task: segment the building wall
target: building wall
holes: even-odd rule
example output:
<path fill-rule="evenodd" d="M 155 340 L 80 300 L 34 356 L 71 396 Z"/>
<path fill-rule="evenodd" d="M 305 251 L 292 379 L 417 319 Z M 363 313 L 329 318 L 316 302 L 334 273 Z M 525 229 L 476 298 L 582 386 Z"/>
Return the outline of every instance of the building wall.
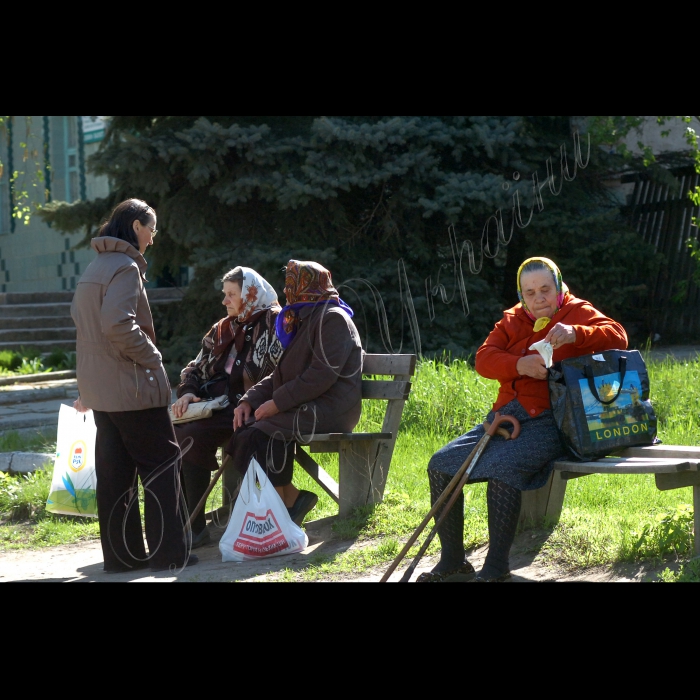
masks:
<path fill-rule="evenodd" d="M 87 174 L 85 159 L 99 147 L 99 132 L 83 129 L 84 118 L 72 116 L 27 117 L 13 117 L 11 123 L 0 128 L 0 161 L 4 165 L 0 183 L 0 292 L 44 292 L 73 290 L 80 276 L 94 256 L 92 249 L 75 249 L 83 234 L 62 234 L 52 229 L 37 216 L 31 216 L 28 224 L 11 216 L 13 203 L 9 185 L 10 179 L 16 173 L 15 191 L 28 191 L 30 207 L 50 201 L 72 201 L 106 196 L 109 191 L 107 177 Z"/>
<path fill-rule="evenodd" d="M 627 135 L 625 142 L 631 151 L 638 154 L 642 152 L 638 145 L 639 140 L 649 146 L 656 155 L 666 152 L 680 152 L 689 151 L 689 147 L 685 139 L 685 134 L 688 127 L 693 128 L 696 132 L 700 131 L 700 123 L 694 116 L 689 124 L 673 118 L 663 125 L 659 125 L 655 116 L 646 117 L 641 127 L 641 132 L 633 131 Z M 661 134 L 666 131 L 670 132 L 666 137 Z"/>

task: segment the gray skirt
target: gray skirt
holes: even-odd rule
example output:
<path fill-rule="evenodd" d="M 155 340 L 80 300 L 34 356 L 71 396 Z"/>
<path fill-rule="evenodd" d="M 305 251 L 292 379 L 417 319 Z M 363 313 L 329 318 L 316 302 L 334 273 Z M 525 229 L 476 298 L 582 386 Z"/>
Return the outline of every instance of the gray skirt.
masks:
<path fill-rule="evenodd" d="M 508 440 L 497 434 L 491 438 L 470 475 L 469 483 L 480 482 L 493 478 L 504 482 L 520 491 L 535 490 L 545 485 L 552 471 L 552 462 L 565 455 L 551 410 L 546 410 L 533 418 L 517 400 L 513 400 L 498 410 L 501 415 L 512 415 L 520 422 L 521 430 L 519 438 Z M 485 432 L 485 428 L 480 424 L 465 434 L 447 444 L 432 456 L 427 469 L 455 475 Z M 491 422 L 495 418 L 495 412 L 491 410 L 485 419 Z M 505 428 L 511 431 L 511 424 L 503 424 Z"/>

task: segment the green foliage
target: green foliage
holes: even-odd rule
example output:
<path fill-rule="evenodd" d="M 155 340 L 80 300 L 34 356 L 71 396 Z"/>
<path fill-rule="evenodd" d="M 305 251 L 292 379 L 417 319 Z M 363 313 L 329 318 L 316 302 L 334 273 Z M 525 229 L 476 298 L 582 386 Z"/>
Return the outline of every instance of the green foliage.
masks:
<path fill-rule="evenodd" d="M 659 582 L 671 583 L 678 582 L 700 582 L 700 558 L 695 558 L 686 563 L 681 564 L 677 571 L 673 571 L 667 568 L 659 575 Z"/>
<path fill-rule="evenodd" d="M 0 351 L 0 375 L 25 374 L 43 373 L 52 371 L 76 369 L 76 353 L 72 351 L 67 351 L 60 349 L 55 349 L 43 357 L 39 350 L 34 348 L 22 348 L 19 352 L 8 350 Z"/>
<path fill-rule="evenodd" d="M 0 515 L 13 520 L 38 519 L 45 513 L 45 505 L 51 482 L 51 472 L 41 470 L 25 475 L 9 475 L 0 471 Z"/>
<path fill-rule="evenodd" d="M 41 127 L 37 130 L 34 125 L 32 116 L 24 116 L 25 132 L 18 135 L 22 140 L 17 143 L 22 152 L 21 160 L 23 169 L 11 171 L 8 178 L 11 195 L 12 209 L 11 216 L 28 225 L 32 215 L 40 209 L 43 195 L 37 197 L 35 190 L 42 190 L 44 183 L 44 169 L 43 156 L 38 149 L 30 146 L 41 140 Z M 5 134 L 7 130 L 13 126 L 15 117 L 11 116 L 1 116 L 0 121 L 0 133 Z M 0 158 L 0 178 L 2 177 L 5 165 Z"/>
<path fill-rule="evenodd" d="M 57 371 L 62 370 L 67 370 L 76 369 L 76 355 L 75 351 L 68 351 L 58 348 L 47 354 L 42 360 L 44 366 L 52 368 Z"/>
<path fill-rule="evenodd" d="M 22 364 L 22 356 L 17 352 L 9 350 L 2 350 L 0 353 L 0 370 L 13 371 L 17 369 Z"/>
<path fill-rule="evenodd" d="M 55 444 L 56 431 L 54 429 L 52 438 L 47 434 L 38 431 L 32 435 L 21 434 L 16 431 L 11 430 L 0 433 L 0 452 L 11 452 L 18 451 L 39 452 L 48 454 L 55 453 L 56 442 Z"/>
<path fill-rule="evenodd" d="M 693 509 L 691 505 L 683 503 L 677 505 L 674 511 L 657 513 L 652 522 L 646 524 L 640 533 L 632 533 L 639 536 L 637 544 L 638 557 L 642 559 L 663 557 L 672 554 L 678 557 L 685 555 L 692 551 L 693 545 Z"/>
<path fill-rule="evenodd" d="M 700 364 L 698 360 L 679 363 L 667 359 L 661 362 L 647 362 L 650 381 L 650 399 L 657 415 L 659 435 L 668 443 L 682 445 L 695 445 L 698 441 L 698 428 L 700 424 L 700 399 L 696 388 L 700 382 Z"/>

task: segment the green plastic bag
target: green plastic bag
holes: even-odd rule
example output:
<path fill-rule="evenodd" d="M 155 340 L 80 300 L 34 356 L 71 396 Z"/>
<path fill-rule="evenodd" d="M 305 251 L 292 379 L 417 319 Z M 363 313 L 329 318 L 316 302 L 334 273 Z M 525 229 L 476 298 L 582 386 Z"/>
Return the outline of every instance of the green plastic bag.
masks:
<path fill-rule="evenodd" d="M 97 518 L 95 458 L 95 450 L 96 428 L 92 410 L 82 414 L 66 404 L 61 404 L 59 413 L 56 458 L 55 458 L 52 482 L 46 506 L 47 511 L 57 514 L 77 515 Z"/>

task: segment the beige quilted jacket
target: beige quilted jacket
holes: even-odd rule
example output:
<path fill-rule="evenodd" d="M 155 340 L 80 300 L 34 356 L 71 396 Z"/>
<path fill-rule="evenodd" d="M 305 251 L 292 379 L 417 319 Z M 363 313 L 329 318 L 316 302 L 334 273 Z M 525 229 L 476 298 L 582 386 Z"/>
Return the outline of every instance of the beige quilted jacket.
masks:
<path fill-rule="evenodd" d="M 77 379 L 81 400 L 87 408 L 110 412 L 128 411 L 167 406 L 171 398 L 171 388 L 155 343 L 152 317 L 144 285 L 147 264 L 143 256 L 132 246 L 123 240 L 106 236 L 92 239 L 91 246 L 98 254 L 85 271 L 78 283 L 71 307 L 71 313 L 77 329 Z"/>

